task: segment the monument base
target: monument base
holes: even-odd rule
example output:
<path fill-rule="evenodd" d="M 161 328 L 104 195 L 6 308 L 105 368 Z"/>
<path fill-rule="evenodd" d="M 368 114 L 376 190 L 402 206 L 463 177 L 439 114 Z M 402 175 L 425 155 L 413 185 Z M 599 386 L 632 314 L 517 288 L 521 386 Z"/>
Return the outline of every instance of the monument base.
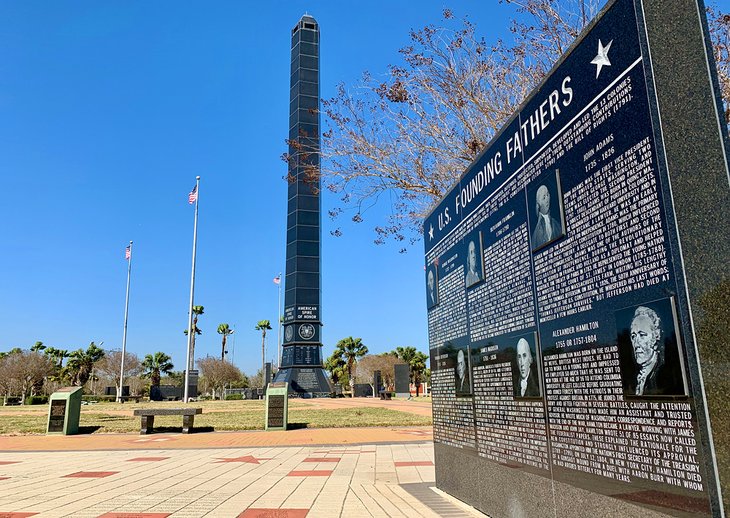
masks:
<path fill-rule="evenodd" d="M 314 367 L 310 366 L 304 367 L 292 366 L 290 367 L 282 367 L 276 374 L 274 378 L 274 383 L 285 382 L 289 383 L 289 396 L 296 396 L 304 398 L 329 397 L 332 391 L 325 370 L 319 366 Z"/>

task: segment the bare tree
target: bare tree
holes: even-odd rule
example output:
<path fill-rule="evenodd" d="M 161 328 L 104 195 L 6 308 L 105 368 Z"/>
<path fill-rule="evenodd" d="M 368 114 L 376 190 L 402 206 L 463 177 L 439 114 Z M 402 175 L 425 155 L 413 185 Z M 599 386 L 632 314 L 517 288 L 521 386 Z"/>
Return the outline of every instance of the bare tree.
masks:
<path fill-rule="evenodd" d="M 127 378 L 125 376 L 125 382 L 130 388 L 130 395 L 141 395 L 145 390 L 147 384 L 146 380 L 139 375 L 134 375 Z"/>
<path fill-rule="evenodd" d="M 14 361 L 10 360 L 13 353 L 0 355 L 0 393 L 3 397 L 3 405 L 7 404 L 7 398 L 13 395 L 17 385 L 17 381 L 13 378 Z"/>
<path fill-rule="evenodd" d="M 111 351 L 107 351 L 105 356 L 99 361 L 95 367 L 95 371 L 106 379 L 109 383 L 115 387 L 119 387 L 120 380 L 121 364 L 122 355 L 121 351 L 115 350 Z M 133 353 L 125 352 L 124 359 L 125 375 L 124 373 L 125 382 L 130 377 L 139 375 L 142 371 L 141 361 L 138 356 Z"/>
<path fill-rule="evenodd" d="M 198 366 L 205 381 L 213 392 L 214 399 L 217 391 L 219 391 L 221 400 L 223 397 L 223 389 L 226 384 L 234 383 L 243 380 L 243 375 L 239 369 L 232 364 L 223 360 L 208 356 L 197 361 Z"/>
<path fill-rule="evenodd" d="M 730 127 L 730 13 L 720 11 L 719 8 L 711 7 L 707 9 L 708 19 L 708 24 L 715 60 L 717 65 L 717 69 L 720 91 L 723 103 L 725 123 Z"/>
<path fill-rule="evenodd" d="M 394 381 L 394 365 L 400 362 L 397 356 L 391 353 L 386 353 L 377 355 L 368 355 L 364 357 L 357 363 L 356 372 L 356 381 L 370 384 L 375 392 L 379 388 L 373 386 L 373 379 L 374 371 L 379 370 L 381 374 L 382 381 L 385 387 L 389 387 L 393 385 Z"/>
<path fill-rule="evenodd" d="M 506 0 L 515 10 L 510 26 L 510 40 L 487 41 L 467 18 L 458 22 L 450 10 L 444 10 L 440 26 L 430 25 L 410 33 L 410 44 L 400 50 L 399 64 L 390 66 L 385 75 L 365 74 L 356 86 L 340 84 L 334 97 L 322 101 L 326 127 L 323 137 L 321 176 L 323 185 L 341 196 L 341 205 L 329 212 L 333 218 L 347 212 L 354 222 L 363 222 L 368 209 L 385 196 L 392 207 L 387 222 L 376 222 L 376 244 L 390 238 L 405 242 L 419 239 L 422 218 L 481 151 L 572 43 L 605 1 L 599 0 Z M 730 82 L 728 78 L 728 29 L 730 17 L 718 11 L 710 11 L 710 25 L 724 99 L 730 98 Z M 293 146 L 294 152 L 286 156 L 290 161 L 307 152 L 306 145 Z M 298 139 L 306 143 L 306 135 Z M 730 111 L 725 112 L 730 122 Z M 333 234 L 342 234 L 339 228 Z"/>
<path fill-rule="evenodd" d="M 249 382 L 249 386 L 253 388 L 260 388 L 264 387 L 264 370 L 259 368 L 254 375 L 247 376 Z"/>
<path fill-rule="evenodd" d="M 48 357 L 36 351 L 23 351 L 17 350 L 0 359 L 0 376 L 3 380 L 0 385 L 5 397 L 14 393 L 20 395 L 23 402 L 26 396 L 33 395 L 40 390 L 46 377 L 52 374 L 54 370 L 54 365 Z"/>

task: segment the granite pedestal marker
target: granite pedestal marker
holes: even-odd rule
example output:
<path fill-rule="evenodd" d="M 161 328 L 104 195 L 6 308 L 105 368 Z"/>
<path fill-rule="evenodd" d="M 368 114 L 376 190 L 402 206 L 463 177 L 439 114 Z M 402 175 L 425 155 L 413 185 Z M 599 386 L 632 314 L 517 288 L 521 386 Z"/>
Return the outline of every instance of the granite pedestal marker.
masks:
<path fill-rule="evenodd" d="M 331 390 L 322 362 L 320 330 L 321 326 L 320 229 L 321 211 L 320 184 L 319 53 L 320 36 L 318 24 L 311 16 L 305 15 L 292 30 L 291 51 L 291 88 L 290 93 L 288 199 L 284 322 L 284 336 L 281 365 L 273 381 L 288 383 L 289 393 L 307 397 L 328 396 Z"/>
<path fill-rule="evenodd" d="M 431 359 L 436 485 L 491 516 L 724 516 L 727 512 L 729 468 L 727 351 L 730 295 L 730 193 L 727 139 L 702 2 L 663 2 L 656 0 L 614 0 L 608 4 L 425 220 L 425 266 L 436 270 L 438 303 L 427 301 Z M 480 232 L 484 282 L 467 283 L 471 237 Z M 459 366 L 467 365 L 471 393 L 458 389 Z"/>
<path fill-rule="evenodd" d="M 59 433 L 65 435 L 73 435 L 78 433 L 80 418 L 80 410 L 82 398 L 82 387 L 72 387 L 62 387 L 50 396 L 47 429 L 47 434 Z"/>
<path fill-rule="evenodd" d="M 396 396 L 401 397 L 409 397 L 410 393 L 410 388 L 409 384 L 410 380 L 410 367 L 406 364 L 394 364 L 394 385 Z"/>
<path fill-rule="evenodd" d="M 288 425 L 288 389 L 286 383 L 269 383 L 266 388 L 266 403 L 265 430 L 286 430 Z"/>
<path fill-rule="evenodd" d="M 373 370 L 373 396 L 377 398 L 380 393 L 381 389 L 383 389 L 382 384 L 382 376 L 380 370 Z"/>

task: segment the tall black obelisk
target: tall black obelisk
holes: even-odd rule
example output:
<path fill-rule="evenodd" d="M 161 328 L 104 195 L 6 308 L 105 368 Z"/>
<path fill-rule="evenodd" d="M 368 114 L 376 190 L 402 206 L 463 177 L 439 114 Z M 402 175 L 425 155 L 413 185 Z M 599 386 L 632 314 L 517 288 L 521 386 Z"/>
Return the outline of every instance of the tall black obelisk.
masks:
<path fill-rule="evenodd" d="M 304 15 L 292 30 L 291 51 L 291 78 L 289 132 L 288 201 L 284 321 L 284 337 L 280 369 L 273 381 L 288 381 L 290 393 L 306 397 L 328 396 L 331 390 L 322 362 L 321 323 L 320 316 L 321 302 L 320 187 L 319 53 L 320 35 L 317 22 L 310 15 Z"/>

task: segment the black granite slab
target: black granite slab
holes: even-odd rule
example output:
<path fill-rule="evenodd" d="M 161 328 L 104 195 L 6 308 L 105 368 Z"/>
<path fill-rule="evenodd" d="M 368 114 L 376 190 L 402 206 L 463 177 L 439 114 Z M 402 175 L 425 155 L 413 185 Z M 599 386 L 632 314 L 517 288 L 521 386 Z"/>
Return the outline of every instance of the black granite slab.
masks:
<path fill-rule="evenodd" d="M 492 516 L 720 516 L 728 509 L 720 493 L 728 494 L 730 422 L 726 395 L 730 386 L 730 231 L 728 146 L 702 2 L 615 0 L 606 7 L 424 221 L 425 265 L 433 285 L 426 288 L 431 356 L 437 486 Z"/>

